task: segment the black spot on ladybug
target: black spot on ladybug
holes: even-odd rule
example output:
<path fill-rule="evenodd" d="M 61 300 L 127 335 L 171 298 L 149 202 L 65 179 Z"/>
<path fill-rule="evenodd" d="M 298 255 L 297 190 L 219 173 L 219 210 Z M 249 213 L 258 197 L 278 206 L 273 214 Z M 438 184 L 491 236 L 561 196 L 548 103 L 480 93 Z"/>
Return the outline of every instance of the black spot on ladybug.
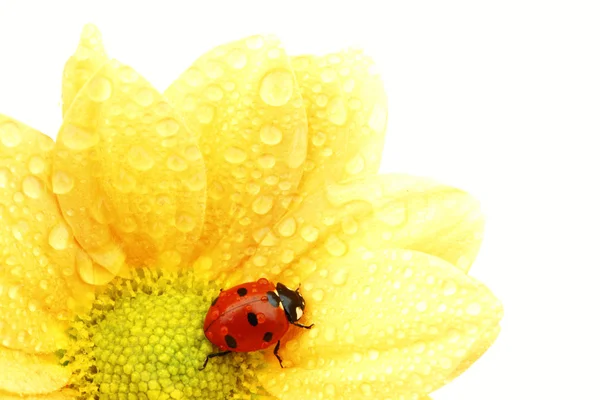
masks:
<path fill-rule="evenodd" d="M 233 348 L 234 350 L 237 346 L 237 343 L 235 339 L 231 336 L 230 335 L 226 335 L 225 338 L 225 340 L 229 348 Z"/>
<path fill-rule="evenodd" d="M 272 332 L 266 332 L 263 337 L 263 341 L 266 342 L 270 342 L 272 340 L 273 334 Z"/>
<path fill-rule="evenodd" d="M 267 295 L 269 303 L 274 307 L 278 307 L 279 306 L 280 300 L 279 296 L 274 292 L 273 291 L 269 291 L 268 293 L 267 291 Z"/>
<path fill-rule="evenodd" d="M 218 300 L 219 300 L 219 296 L 217 296 L 213 301 L 211 305 L 211 306 L 215 306 Z"/>
<path fill-rule="evenodd" d="M 248 292 L 246 288 L 240 288 L 237 290 L 237 294 L 241 297 L 245 296 L 247 293 Z"/>
<path fill-rule="evenodd" d="M 258 324 L 258 322 L 257 315 L 253 313 L 248 313 L 247 316 L 248 322 L 253 326 L 257 326 Z"/>

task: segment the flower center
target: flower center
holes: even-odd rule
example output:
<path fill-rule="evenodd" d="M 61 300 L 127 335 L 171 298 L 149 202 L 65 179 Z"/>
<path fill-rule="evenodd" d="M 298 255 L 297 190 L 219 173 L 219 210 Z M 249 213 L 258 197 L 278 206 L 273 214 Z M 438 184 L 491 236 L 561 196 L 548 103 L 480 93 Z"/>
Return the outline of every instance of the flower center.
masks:
<path fill-rule="evenodd" d="M 98 295 L 90 314 L 78 318 L 72 325 L 71 333 L 74 340 L 65 357 L 73 371 L 72 386 L 78 389 L 84 398 L 170 399 L 216 399 L 245 398 L 258 391 L 251 372 L 264 362 L 259 354 L 241 354 L 237 353 L 211 359 L 206 369 L 199 371 L 207 355 L 217 350 L 205 339 L 203 331 L 204 318 L 212 300 L 219 291 L 198 283 L 192 276 L 162 274 L 141 270 L 133 280 L 117 279 Z"/>

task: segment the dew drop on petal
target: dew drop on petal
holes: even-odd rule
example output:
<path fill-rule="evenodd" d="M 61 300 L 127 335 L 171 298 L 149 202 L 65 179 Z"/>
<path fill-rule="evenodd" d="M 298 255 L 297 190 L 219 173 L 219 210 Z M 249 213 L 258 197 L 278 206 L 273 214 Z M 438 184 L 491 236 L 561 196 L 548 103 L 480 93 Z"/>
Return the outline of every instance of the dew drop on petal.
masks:
<path fill-rule="evenodd" d="M 9 147 L 15 147 L 21 143 L 22 137 L 19 129 L 17 124 L 11 121 L 8 121 L 0 124 L 0 140 L 4 146 Z"/>
<path fill-rule="evenodd" d="M 215 108 L 212 105 L 208 104 L 203 104 L 198 107 L 196 114 L 196 116 L 197 120 L 202 124 L 208 124 L 213 120 L 215 112 Z"/>
<path fill-rule="evenodd" d="M 156 130 L 159 136 L 164 137 L 169 137 L 175 135 L 178 131 L 180 126 L 178 122 L 171 118 L 167 118 L 160 121 L 156 126 Z"/>
<path fill-rule="evenodd" d="M 239 164 L 243 162 L 247 159 L 247 155 L 245 151 L 239 148 L 235 147 L 229 147 L 229 148 L 225 150 L 224 155 L 225 160 L 230 163 L 233 164 Z"/>
<path fill-rule="evenodd" d="M 263 215 L 267 214 L 271 209 L 273 205 L 273 197 L 269 196 L 260 196 L 253 201 L 252 205 L 252 209 L 256 214 Z"/>
<path fill-rule="evenodd" d="M 191 215 L 184 213 L 180 213 L 177 217 L 175 222 L 176 224 L 176 228 L 180 231 L 185 233 L 188 232 L 192 231 L 195 227 L 196 226 L 196 222 L 195 218 Z"/>
<path fill-rule="evenodd" d="M 448 281 L 444 282 L 442 289 L 445 296 L 450 296 L 456 293 L 457 289 L 457 286 L 455 282 L 450 280 L 451 281 Z"/>
<path fill-rule="evenodd" d="M 67 228 L 65 224 L 61 222 L 52 228 L 49 234 L 48 242 L 51 247 L 57 250 L 63 250 L 67 248 L 69 240 L 69 233 Z"/>
<path fill-rule="evenodd" d="M 303 227 L 300 232 L 302 238 L 306 241 L 310 243 L 314 242 L 318 239 L 319 235 L 319 230 L 316 228 L 312 226 L 308 225 Z"/>
<path fill-rule="evenodd" d="M 67 147 L 72 150 L 80 151 L 85 150 L 91 147 L 96 145 L 99 141 L 100 138 L 96 131 L 88 131 L 80 128 L 73 125 L 67 125 L 60 134 L 58 139 Z"/>
<path fill-rule="evenodd" d="M 280 235 L 284 237 L 289 237 L 293 235 L 296 231 L 296 220 L 292 217 L 287 217 L 287 218 L 283 220 L 278 224 L 277 229 Z"/>
<path fill-rule="evenodd" d="M 45 171 L 46 166 L 44 161 L 41 157 L 37 156 L 33 156 L 29 161 L 28 166 L 29 171 L 33 174 L 40 174 Z"/>
<path fill-rule="evenodd" d="M 64 194 L 70 192 L 74 186 L 74 182 L 70 175 L 63 171 L 58 170 L 53 173 L 52 178 L 52 185 L 53 193 L 58 194 Z"/>
<path fill-rule="evenodd" d="M 228 54 L 227 59 L 227 61 L 229 65 L 235 69 L 241 69 L 245 67 L 247 63 L 247 57 L 245 53 L 240 49 L 234 49 Z"/>
<path fill-rule="evenodd" d="M 262 100 L 267 104 L 273 106 L 282 106 L 289 102 L 294 92 L 294 79 L 291 73 L 285 70 L 276 70 L 268 73 L 264 76 L 260 84 L 259 94 Z"/>
<path fill-rule="evenodd" d="M 265 154 L 258 158 L 258 163 L 261 168 L 268 169 L 273 168 L 276 162 L 276 158 L 273 155 L 269 154 Z"/>
<path fill-rule="evenodd" d="M 133 146 L 129 151 L 127 155 L 127 160 L 131 167 L 137 170 L 142 171 L 146 171 L 152 168 L 154 164 L 154 160 L 143 147 L 139 146 Z"/>
<path fill-rule="evenodd" d="M 88 88 L 87 92 L 90 99 L 97 102 L 101 102 L 107 100 L 112 94 L 112 84 L 108 78 L 101 76 L 97 76 L 88 81 Z"/>
<path fill-rule="evenodd" d="M 341 96 L 337 96 L 330 101 L 327 107 L 327 111 L 328 119 L 334 124 L 339 126 L 344 125 L 347 119 L 347 113 L 343 98 Z"/>
<path fill-rule="evenodd" d="M 186 170 L 188 166 L 185 160 L 177 155 L 170 155 L 167 160 L 167 164 L 168 168 L 174 171 L 180 172 Z"/>
<path fill-rule="evenodd" d="M 473 316 L 479 315 L 481 311 L 481 305 L 478 303 L 470 303 L 466 308 L 466 313 Z"/>
<path fill-rule="evenodd" d="M 23 192 L 27 197 L 35 199 L 40 197 L 43 191 L 43 186 L 39 179 L 33 176 L 27 176 L 23 181 L 22 186 Z"/>
<path fill-rule="evenodd" d="M 263 126 L 260 130 L 260 138 L 262 142 L 268 145 L 276 145 L 280 143 L 282 139 L 282 133 L 280 129 L 273 125 L 268 124 Z"/>

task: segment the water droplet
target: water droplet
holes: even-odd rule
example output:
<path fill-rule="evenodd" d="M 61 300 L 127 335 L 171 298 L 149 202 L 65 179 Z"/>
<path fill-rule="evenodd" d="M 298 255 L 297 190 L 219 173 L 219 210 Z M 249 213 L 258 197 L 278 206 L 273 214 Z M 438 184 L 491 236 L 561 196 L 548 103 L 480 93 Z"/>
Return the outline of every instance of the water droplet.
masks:
<path fill-rule="evenodd" d="M 41 157 L 37 156 L 33 156 L 29 161 L 28 166 L 29 171 L 33 174 L 40 174 L 45 171 L 46 166 L 44 161 Z"/>
<path fill-rule="evenodd" d="M 180 213 L 177 217 L 175 223 L 176 228 L 180 231 L 186 233 L 191 231 L 195 228 L 196 224 L 196 220 L 192 215 L 184 213 Z"/>
<path fill-rule="evenodd" d="M 147 107 L 151 105 L 153 103 L 154 99 L 154 94 L 152 90 L 148 88 L 142 88 L 135 93 L 134 99 L 139 105 L 143 107 Z"/>
<path fill-rule="evenodd" d="M 65 172 L 57 170 L 53 173 L 52 178 L 52 185 L 53 193 L 58 194 L 64 194 L 70 192 L 74 186 L 74 182 L 70 175 Z"/>
<path fill-rule="evenodd" d="M 289 71 L 283 70 L 276 70 L 268 73 L 264 76 L 261 82 L 259 91 L 261 99 L 267 104 L 273 106 L 281 106 L 286 104 L 291 98 L 294 92 L 294 80 L 293 76 Z"/>
<path fill-rule="evenodd" d="M 308 242 L 311 243 L 315 242 L 318 239 L 319 235 L 319 230 L 316 228 L 312 226 L 309 225 L 302 228 L 300 233 L 303 239 Z"/>
<path fill-rule="evenodd" d="M 7 147 L 15 147 L 21 143 L 22 139 L 21 133 L 17 124 L 11 121 L 8 121 L 0 124 L 0 141 Z"/>
<path fill-rule="evenodd" d="M 473 316 L 479 315 L 481 311 L 481 305 L 478 303 L 472 303 L 468 305 L 466 309 L 466 313 Z"/>
<path fill-rule="evenodd" d="M 337 235 L 333 234 L 327 238 L 325 244 L 325 248 L 332 256 L 339 257 L 343 255 L 347 252 L 347 246 Z"/>
<path fill-rule="evenodd" d="M 273 197 L 269 196 L 261 196 L 259 197 L 253 201 L 252 205 L 252 209 L 256 214 L 263 215 L 267 214 L 271 209 L 273 205 Z"/>
<path fill-rule="evenodd" d="M 276 145 L 280 143 L 282 139 L 282 133 L 280 129 L 273 125 L 268 124 L 261 127 L 260 132 L 260 137 L 262 142 L 268 145 Z"/>
<path fill-rule="evenodd" d="M 165 118 L 159 122 L 156 126 L 156 130 L 158 135 L 162 137 L 169 137 L 175 135 L 178 131 L 180 127 L 179 123 L 175 120 L 171 118 Z"/>
<path fill-rule="evenodd" d="M 278 224 L 277 228 L 280 235 L 284 237 L 289 237 L 293 235 L 296 231 L 296 220 L 292 217 L 287 217 Z"/>
<path fill-rule="evenodd" d="M 262 36 L 257 35 L 251 37 L 246 40 L 246 45 L 249 49 L 256 50 L 262 48 L 264 44 L 264 40 Z"/>
<path fill-rule="evenodd" d="M 0 171 L 0 188 L 5 188 L 7 187 L 10 180 L 10 172 L 9 170 L 5 168 L 1 168 Z"/>
<path fill-rule="evenodd" d="M 456 293 L 457 289 L 457 285 L 454 281 L 450 280 L 451 281 L 445 281 L 442 287 L 443 293 L 446 296 L 450 296 Z"/>
<path fill-rule="evenodd" d="M 49 234 L 48 242 L 51 247 L 57 250 L 63 250 L 67 248 L 69 241 L 69 232 L 67 226 L 61 222 L 52 228 Z"/>
<path fill-rule="evenodd" d="M 326 110 L 329 120 L 334 124 L 339 126 L 344 125 L 347 119 L 347 113 L 343 98 L 341 96 L 337 96 L 330 101 L 328 105 Z"/>
<path fill-rule="evenodd" d="M 359 154 L 355 156 L 347 162 L 345 166 L 345 170 L 348 174 L 353 175 L 360 174 L 363 170 L 365 165 L 364 158 Z"/>
<path fill-rule="evenodd" d="M 295 253 L 290 249 L 284 249 L 281 255 L 281 262 L 287 264 L 291 263 L 294 259 L 295 257 Z"/>
<path fill-rule="evenodd" d="M 43 191 L 43 187 L 39 179 L 33 176 L 27 176 L 23 181 L 22 186 L 24 194 L 29 197 L 35 199 L 40 197 Z"/>
<path fill-rule="evenodd" d="M 188 167 L 187 162 L 182 158 L 177 155 L 170 155 L 167 160 L 167 164 L 168 168 L 174 171 L 180 172 L 186 170 Z"/>
<path fill-rule="evenodd" d="M 198 146 L 194 145 L 192 145 L 187 148 L 186 147 L 185 153 L 184 155 L 187 160 L 192 161 L 196 161 L 202 158 L 202 155 L 200 150 Z"/>
<path fill-rule="evenodd" d="M 217 85 L 210 85 L 209 87 L 205 89 L 205 94 L 207 98 L 211 101 L 216 102 L 220 101 L 223 97 L 224 94 L 222 89 Z"/>
<path fill-rule="evenodd" d="M 119 78 L 125 83 L 133 83 L 138 81 L 139 79 L 139 74 L 132 68 L 128 66 L 123 66 L 119 71 Z"/>
<path fill-rule="evenodd" d="M 198 107 L 198 109 L 196 113 L 196 117 L 199 122 L 203 124 L 208 124 L 213 120 L 215 112 L 215 108 L 212 105 L 208 104 L 203 104 Z"/>
<path fill-rule="evenodd" d="M 336 72 L 331 68 L 325 68 L 321 73 L 321 78 L 323 82 L 328 83 L 333 82 L 336 78 Z"/>
<path fill-rule="evenodd" d="M 154 160 L 144 148 L 140 146 L 133 146 L 129 151 L 127 155 L 127 159 L 130 166 L 137 170 L 142 171 L 146 171 L 152 168 L 154 164 Z"/>
<path fill-rule="evenodd" d="M 321 289 L 316 289 L 311 292 L 312 299 L 318 302 L 322 301 L 324 297 L 324 291 Z"/>
<path fill-rule="evenodd" d="M 65 126 L 58 136 L 58 140 L 70 149 L 78 151 L 85 150 L 96 145 L 99 142 L 100 138 L 97 132 L 85 130 L 70 124 Z"/>
<path fill-rule="evenodd" d="M 348 274 L 347 270 L 343 269 L 338 269 L 332 276 L 332 283 L 335 285 L 344 285 L 346 282 L 348 278 Z"/>
<path fill-rule="evenodd" d="M 342 230 L 345 234 L 350 235 L 352 235 L 356 233 L 358 229 L 358 225 L 354 218 L 350 216 L 347 216 L 342 219 Z"/>
<path fill-rule="evenodd" d="M 300 125 L 302 126 L 297 127 L 294 133 L 293 139 L 291 144 L 290 153 L 288 157 L 288 166 L 291 168 L 297 168 L 301 166 L 306 159 L 307 155 L 307 149 L 308 145 L 307 140 L 307 127 L 304 125 Z"/>
<path fill-rule="evenodd" d="M 109 79 L 103 76 L 96 76 L 89 81 L 87 88 L 87 93 L 90 99 L 97 102 L 102 102 L 106 100 L 111 96 L 112 92 L 112 84 Z"/>
<path fill-rule="evenodd" d="M 224 153 L 224 157 L 226 161 L 232 164 L 239 164 L 243 162 L 247 159 L 247 155 L 245 151 L 239 148 L 235 147 L 229 147 Z"/>
<path fill-rule="evenodd" d="M 417 311 L 422 312 L 426 310 L 428 306 L 426 302 L 425 301 L 421 301 L 417 303 L 415 307 Z"/>
<path fill-rule="evenodd" d="M 311 140 L 314 146 L 318 147 L 322 146 L 325 142 L 327 137 L 323 132 L 318 132 L 316 133 L 315 133 Z"/>
<path fill-rule="evenodd" d="M 204 71 L 208 77 L 212 79 L 216 79 L 222 76 L 224 72 L 223 67 L 217 63 L 215 62 L 208 62 L 205 66 Z"/>
<path fill-rule="evenodd" d="M 375 132 L 379 133 L 383 132 L 386 126 L 387 120 L 387 111 L 386 107 L 380 104 L 376 104 L 373 109 L 369 118 L 368 124 L 370 128 L 372 128 Z"/>
<path fill-rule="evenodd" d="M 269 154 L 265 154 L 258 158 L 258 163 L 261 168 L 268 169 L 273 168 L 276 162 L 276 158 L 273 155 Z"/>
<path fill-rule="evenodd" d="M 237 69 L 241 69 L 245 67 L 247 63 L 247 57 L 245 53 L 240 49 L 234 49 L 228 54 L 227 58 L 227 62 L 234 68 Z"/>

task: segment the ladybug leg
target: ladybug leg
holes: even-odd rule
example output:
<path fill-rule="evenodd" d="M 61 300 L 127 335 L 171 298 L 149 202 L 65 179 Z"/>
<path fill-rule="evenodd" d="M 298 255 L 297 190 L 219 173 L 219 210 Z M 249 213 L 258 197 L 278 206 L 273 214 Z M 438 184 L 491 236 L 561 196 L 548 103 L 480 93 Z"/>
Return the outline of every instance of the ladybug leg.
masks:
<path fill-rule="evenodd" d="M 301 324 L 300 324 L 296 322 L 291 323 L 295 326 L 300 327 L 306 329 L 311 329 L 314 325 L 315 324 L 307 325 L 309 326 Z"/>
<path fill-rule="evenodd" d="M 202 367 L 202 368 L 198 369 L 201 371 L 205 369 L 209 360 L 212 358 L 217 357 L 224 356 L 232 352 L 230 351 L 223 351 L 225 352 L 220 352 L 209 354 L 206 358 Z"/>
<path fill-rule="evenodd" d="M 280 341 L 278 341 L 277 344 L 274 349 L 274 354 L 278 360 L 280 364 L 281 368 L 284 368 L 282 364 L 282 359 L 279 355 L 278 353 L 280 345 Z"/>

